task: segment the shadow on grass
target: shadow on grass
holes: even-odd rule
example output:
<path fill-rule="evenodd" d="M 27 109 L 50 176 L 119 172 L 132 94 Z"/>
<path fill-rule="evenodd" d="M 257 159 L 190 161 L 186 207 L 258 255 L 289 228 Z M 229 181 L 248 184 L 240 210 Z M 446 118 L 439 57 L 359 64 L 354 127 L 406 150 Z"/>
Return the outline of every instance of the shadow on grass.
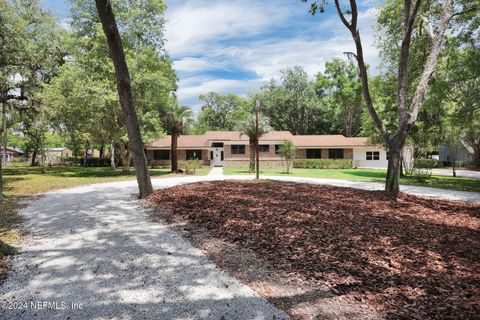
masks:
<path fill-rule="evenodd" d="M 106 177 L 135 176 L 135 171 L 133 170 L 127 173 L 123 173 L 121 169 L 113 169 L 106 167 L 13 167 L 9 168 L 5 168 L 4 173 L 5 176 L 14 176 L 37 175 L 46 176 L 69 177 L 87 178 Z M 170 173 L 168 170 L 156 169 L 152 169 L 150 172 L 152 176 L 159 176 L 166 175 Z"/>

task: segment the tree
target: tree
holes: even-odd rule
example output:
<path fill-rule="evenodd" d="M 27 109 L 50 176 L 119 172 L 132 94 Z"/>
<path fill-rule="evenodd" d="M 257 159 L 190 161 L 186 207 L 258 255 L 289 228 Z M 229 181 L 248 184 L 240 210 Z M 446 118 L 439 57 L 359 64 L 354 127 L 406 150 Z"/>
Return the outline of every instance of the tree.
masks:
<path fill-rule="evenodd" d="M 332 125 L 331 131 L 337 133 L 342 132 L 345 136 L 349 137 L 359 134 L 361 127 L 362 109 L 363 111 L 361 84 L 356 67 L 352 61 L 346 61 L 339 59 L 334 59 L 326 63 L 324 74 L 318 72 L 315 82 L 315 90 L 322 99 L 327 100 L 335 118 Z"/>
<path fill-rule="evenodd" d="M 30 122 L 35 122 L 38 113 L 36 109 L 38 105 L 37 94 L 44 83 L 48 82 L 55 73 L 58 66 L 63 62 L 64 52 L 61 43 L 61 33 L 55 19 L 43 9 L 38 1 L 24 0 L 14 0 L 10 1 L 0 0 L 0 107 L 4 116 L 3 119 L 9 118 L 16 119 L 14 113 L 28 114 Z M 3 128 L 4 145 L 8 144 L 7 133 L 8 127 L 4 121 Z M 2 195 L 2 169 L 0 165 L 0 199 Z"/>
<path fill-rule="evenodd" d="M 249 152 L 250 156 L 249 167 L 249 172 L 254 172 L 256 163 L 255 158 L 256 148 L 258 148 L 258 141 L 256 131 L 256 118 L 252 113 L 248 118 L 238 123 L 235 130 L 240 131 L 240 137 L 244 135 L 249 138 Z M 272 129 L 269 124 L 270 120 L 266 117 L 264 115 L 260 115 L 259 119 L 258 134 L 258 138 L 271 131 Z"/>
<path fill-rule="evenodd" d="M 214 92 L 210 92 L 207 94 L 198 96 L 203 103 L 200 114 L 199 113 L 197 128 L 202 128 L 199 133 L 203 133 L 208 130 L 213 130 L 228 131 L 233 130 L 238 122 L 248 118 L 251 111 L 248 100 L 233 94 L 222 95 Z"/>
<path fill-rule="evenodd" d="M 350 32 L 357 52 L 350 54 L 356 59 L 360 78 L 362 83 L 362 92 L 369 113 L 374 123 L 388 147 L 389 156 L 385 190 L 389 193 L 396 196 L 399 191 L 399 180 L 401 168 L 401 155 L 408 133 L 416 121 L 421 106 L 425 99 L 430 80 L 434 77 L 437 61 L 442 48 L 445 33 L 454 14 L 453 0 L 446 0 L 441 14 L 437 20 L 435 30 L 431 25 L 434 21 L 427 22 L 427 29 L 431 37 L 431 42 L 426 60 L 421 72 L 418 82 L 411 99 L 409 99 L 407 90 L 409 86 L 409 61 L 411 53 L 411 46 L 416 24 L 420 21 L 425 21 L 418 15 L 422 0 L 413 1 L 409 0 L 403 0 L 402 21 L 399 27 L 401 42 L 399 49 L 398 62 L 396 102 L 397 112 L 397 129 L 392 132 L 387 129 L 384 122 L 380 118 L 374 105 L 370 91 L 367 69 L 363 54 L 363 47 L 358 26 L 358 10 L 356 0 L 349 0 L 349 8 L 345 10 L 341 6 L 338 0 L 334 0 L 334 5 L 341 22 Z M 325 1 L 312 1 L 310 11 L 313 14 L 324 11 Z"/>
<path fill-rule="evenodd" d="M 111 5 L 109 0 L 96 0 L 96 4 L 99 15 L 108 44 L 111 57 L 114 65 L 118 92 L 124 120 L 132 150 L 139 190 L 139 197 L 144 198 L 153 192 L 153 188 L 151 182 L 139 126 L 134 104 L 129 73 L 121 40 Z"/>
<path fill-rule="evenodd" d="M 291 161 L 295 158 L 296 154 L 296 149 L 292 141 L 288 140 L 284 140 L 280 146 L 278 151 L 280 155 L 284 158 L 285 164 L 285 173 L 289 174 L 290 170 L 290 167 Z"/>
<path fill-rule="evenodd" d="M 178 172 L 178 167 L 177 146 L 178 138 L 181 132 L 183 127 L 184 121 L 192 116 L 192 112 L 190 108 L 185 106 L 180 106 L 176 103 L 172 103 L 166 110 L 165 118 L 165 126 L 169 131 L 171 135 L 171 172 Z"/>
<path fill-rule="evenodd" d="M 274 79 L 262 86 L 261 91 L 253 99 L 261 101 L 263 114 L 270 119 L 272 127 L 278 130 L 287 130 L 297 135 L 308 134 L 320 134 L 329 133 L 329 126 L 326 115 L 326 109 L 321 100 L 316 96 L 314 84 L 309 80 L 306 72 L 299 66 L 297 66 L 281 71 L 281 81 L 279 84 Z"/>

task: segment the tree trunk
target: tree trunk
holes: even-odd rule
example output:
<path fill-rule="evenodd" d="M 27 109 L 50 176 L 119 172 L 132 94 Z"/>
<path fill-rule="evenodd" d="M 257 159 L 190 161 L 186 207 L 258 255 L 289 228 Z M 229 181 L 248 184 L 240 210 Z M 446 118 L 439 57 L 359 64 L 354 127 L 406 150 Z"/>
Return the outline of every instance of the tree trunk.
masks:
<path fill-rule="evenodd" d="M 153 192 L 153 188 L 151 182 L 146 158 L 134 104 L 128 67 L 126 62 L 121 39 L 114 16 L 111 4 L 109 0 L 96 0 L 96 5 L 104 32 L 106 36 L 110 54 L 114 65 L 118 92 L 124 120 L 127 130 L 129 140 L 130 148 L 132 152 L 136 171 L 136 176 L 139 189 L 139 197 L 144 198 Z"/>
<path fill-rule="evenodd" d="M 473 164 L 475 168 L 480 168 L 480 145 L 477 145 L 472 147 L 474 152 L 473 153 Z"/>
<path fill-rule="evenodd" d="M 88 147 L 85 147 L 84 152 L 84 167 L 87 167 L 87 160 L 88 156 L 87 158 L 88 152 Z"/>
<path fill-rule="evenodd" d="M 178 161 L 177 150 L 178 134 L 176 130 L 174 130 L 172 131 L 171 140 L 171 171 L 175 173 L 178 172 Z"/>
<path fill-rule="evenodd" d="M 39 148 L 35 147 L 34 148 L 32 154 L 31 162 L 31 166 L 36 166 L 36 159 L 38 151 L 37 149 Z"/>
<path fill-rule="evenodd" d="M 3 167 L 1 163 L 1 160 L 0 163 L 0 201 L 4 199 L 3 190 Z"/>
<path fill-rule="evenodd" d="M 104 158 L 105 152 L 104 143 L 102 143 L 99 151 L 99 156 L 100 158 Z"/>
<path fill-rule="evenodd" d="M 2 120 L 3 140 L 3 154 L 2 161 L 4 166 L 7 166 L 7 147 L 8 141 L 7 130 L 6 111 L 6 103 L 2 103 Z"/>
<path fill-rule="evenodd" d="M 249 150 L 250 154 L 249 161 L 249 173 L 251 173 L 255 172 L 255 141 L 254 139 L 250 139 L 249 144 Z"/>
<path fill-rule="evenodd" d="M 116 168 L 115 159 L 115 153 L 114 144 L 112 140 L 110 148 L 110 163 L 111 169 L 115 169 Z"/>
<path fill-rule="evenodd" d="M 389 156 L 387 174 L 386 180 L 385 191 L 393 195 L 397 195 L 399 192 L 399 182 L 401 170 L 402 151 L 404 142 L 404 138 L 399 141 L 393 138 L 389 146 Z"/>
<path fill-rule="evenodd" d="M 120 142 L 120 153 L 122 165 L 122 173 L 125 174 L 129 173 L 130 171 L 130 167 L 131 155 L 128 146 L 125 142 L 121 141 Z"/>

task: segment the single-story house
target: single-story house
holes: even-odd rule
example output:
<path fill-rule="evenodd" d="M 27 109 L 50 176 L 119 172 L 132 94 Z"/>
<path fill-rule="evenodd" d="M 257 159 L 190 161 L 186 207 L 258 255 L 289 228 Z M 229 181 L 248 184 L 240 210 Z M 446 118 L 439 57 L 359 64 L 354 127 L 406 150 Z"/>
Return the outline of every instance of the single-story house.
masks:
<path fill-rule="evenodd" d="M 387 168 L 388 162 L 387 153 L 382 145 L 370 144 L 366 137 L 346 137 L 342 135 L 294 135 L 287 131 L 271 131 L 260 138 L 259 147 L 260 165 L 266 167 L 277 167 L 282 166 L 282 159 L 278 151 L 279 146 L 285 139 L 293 142 L 297 149 L 297 159 L 347 159 L 352 160 L 352 166 L 362 168 Z M 177 156 L 179 160 L 190 159 L 201 159 L 205 165 L 229 167 L 248 167 L 250 153 L 248 137 L 237 131 L 208 131 L 202 135 L 181 135 L 178 139 Z M 171 135 L 162 138 L 145 145 L 145 150 L 150 166 L 169 166 L 171 157 Z"/>
<path fill-rule="evenodd" d="M 62 158 L 68 157 L 72 157 L 73 153 L 69 148 L 61 147 L 57 148 L 46 148 L 43 150 L 43 154 L 40 158 L 41 164 L 52 165 L 57 165 L 62 163 Z"/>
<path fill-rule="evenodd" d="M 464 162 L 472 161 L 473 157 L 473 149 L 463 143 L 461 143 L 458 148 L 455 161 L 457 166 L 462 166 Z M 439 148 L 439 160 L 446 166 L 452 166 L 452 154 L 451 150 L 449 146 L 444 145 Z"/>
<path fill-rule="evenodd" d="M 6 150 L 6 157 L 8 163 L 12 159 L 20 157 L 23 153 L 23 152 L 20 148 L 14 147 L 7 147 Z M 2 158 L 2 160 L 5 153 L 3 145 L 1 148 L 0 146 L 0 155 Z"/>

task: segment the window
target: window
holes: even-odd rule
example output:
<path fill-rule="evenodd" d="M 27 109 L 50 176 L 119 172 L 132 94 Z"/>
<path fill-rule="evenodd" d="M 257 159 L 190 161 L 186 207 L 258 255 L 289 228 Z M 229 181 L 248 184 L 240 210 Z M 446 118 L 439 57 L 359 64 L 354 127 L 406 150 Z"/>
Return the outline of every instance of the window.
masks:
<path fill-rule="evenodd" d="M 217 148 L 223 148 L 224 146 L 223 142 L 212 142 L 212 147 Z"/>
<path fill-rule="evenodd" d="M 307 149 L 306 152 L 306 158 L 311 159 L 320 159 L 321 157 L 321 149 Z"/>
<path fill-rule="evenodd" d="M 329 149 L 329 159 L 343 159 L 344 157 L 344 150 L 342 149 Z"/>
<path fill-rule="evenodd" d="M 189 160 L 202 160 L 202 150 L 187 150 L 186 153 L 186 159 Z"/>
<path fill-rule="evenodd" d="M 367 151 L 366 154 L 366 160 L 379 160 L 380 158 L 380 152 L 378 151 Z"/>
<path fill-rule="evenodd" d="M 169 160 L 170 158 L 170 151 L 168 150 L 155 150 L 153 151 L 154 155 L 154 160 Z"/>
<path fill-rule="evenodd" d="M 389 153 L 387 150 L 386 155 L 386 160 L 389 160 Z"/>
<path fill-rule="evenodd" d="M 245 154 L 245 145 L 231 145 L 231 153 L 234 154 Z"/>
<path fill-rule="evenodd" d="M 280 145 L 276 144 L 278 145 L 275 145 L 275 154 L 279 154 L 280 152 L 279 153 Z"/>
<path fill-rule="evenodd" d="M 259 152 L 269 152 L 269 145 L 268 145 L 262 144 L 264 145 L 259 145 Z"/>

